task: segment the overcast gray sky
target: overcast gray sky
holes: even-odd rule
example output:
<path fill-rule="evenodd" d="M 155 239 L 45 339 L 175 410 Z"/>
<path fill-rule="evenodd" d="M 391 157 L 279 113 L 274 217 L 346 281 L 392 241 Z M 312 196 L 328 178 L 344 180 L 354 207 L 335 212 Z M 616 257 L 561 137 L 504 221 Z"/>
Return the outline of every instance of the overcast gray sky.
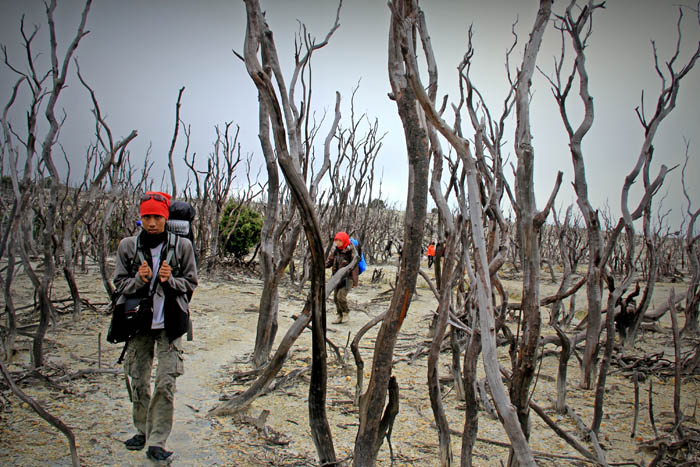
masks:
<path fill-rule="evenodd" d="M 230 121 L 240 125 L 242 150 L 261 160 L 257 132 L 257 98 L 254 86 L 233 50 L 241 52 L 246 28 L 243 1 L 127 0 L 113 1 L 95 0 L 88 19 L 89 35 L 83 39 L 77 52 L 82 73 L 95 90 L 116 138 L 138 129 L 139 136 L 130 146 L 133 160 L 141 160 L 151 142 L 158 172 L 164 169 L 173 129 L 175 104 L 179 88 L 185 86 L 180 117 L 192 127 L 191 151 L 196 151 L 202 161 L 211 150 L 215 125 Z M 583 144 L 592 205 L 603 208 L 606 202 L 617 215 L 622 182 L 639 155 L 643 133 L 634 111 L 644 90 L 648 106 L 655 102 L 660 84 L 653 70 L 651 40 L 656 41 L 660 57 L 667 60 L 675 47 L 678 5 L 698 6 L 691 0 L 608 0 L 606 9 L 596 11 L 593 34 L 587 54 L 590 84 L 596 110 L 595 125 Z M 394 103 L 388 99 L 387 48 L 389 13 L 385 1 L 346 0 L 341 13 L 341 26 L 327 47 L 313 55 L 314 112 L 332 111 L 336 90 L 343 95 L 343 114 L 347 117 L 352 89 L 359 82 L 355 111 L 379 119 L 381 132 L 388 132 L 376 166 L 384 176 L 384 195 L 403 206 L 406 190 L 407 169 L 403 133 Z M 472 73 L 494 113 L 500 111 L 507 87 L 503 54 L 512 41 L 511 24 L 517 19 L 520 42 L 510 63 L 520 63 L 523 44 L 533 24 L 537 0 L 447 1 L 422 1 L 440 72 L 440 93 L 456 97 L 456 67 L 464 53 L 468 26 L 474 25 L 475 60 Z M 571 159 L 563 126 L 546 80 L 539 75 L 535 77 L 532 113 L 538 202 L 541 207 L 549 195 L 557 169 L 564 171 L 564 184 L 556 206 L 573 204 Z M 654 175 L 660 164 L 683 164 L 686 137 L 691 141 L 690 188 L 696 209 L 700 201 L 697 179 L 700 172 L 700 64 L 683 82 L 677 109 L 664 123 L 656 138 Z M 322 39 L 332 23 L 338 3 L 327 0 L 261 1 L 278 46 L 287 77 L 291 74 L 294 33 L 302 20 L 312 34 Z M 88 96 L 78 82 L 73 69 L 59 104 L 69 116 L 60 136 L 72 162 L 78 167 L 94 132 Z M 18 22 L 24 12 L 26 25 L 38 24 L 44 33 L 48 30 L 42 1 L 0 0 L 0 42 L 7 47 L 13 64 L 24 66 Z M 60 0 L 56 19 L 62 51 L 75 32 L 83 2 L 79 0 Z M 673 223 L 676 228 L 687 206 L 681 194 L 680 167 L 668 176 L 659 198 L 667 193 L 664 209 L 674 209 Z M 682 62 L 700 41 L 697 13 L 686 8 Z M 550 25 L 537 64 L 548 73 L 560 48 L 559 35 Z M 15 78 L 4 66 L 0 71 L 0 101 L 5 105 Z M 47 59 L 47 35 L 41 34 L 33 47 Z M 512 130 L 504 150 L 512 155 Z M 568 2 L 555 2 L 555 11 L 560 12 Z M 184 180 L 185 165 L 178 159 L 179 171 Z M 181 143 L 175 154 L 185 151 Z M 21 114 L 14 125 L 21 126 Z"/>

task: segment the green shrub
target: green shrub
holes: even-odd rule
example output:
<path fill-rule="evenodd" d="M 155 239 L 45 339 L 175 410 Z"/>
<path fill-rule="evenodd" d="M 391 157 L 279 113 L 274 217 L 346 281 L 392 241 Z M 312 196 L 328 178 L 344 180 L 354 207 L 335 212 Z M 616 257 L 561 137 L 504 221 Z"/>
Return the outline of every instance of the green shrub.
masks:
<path fill-rule="evenodd" d="M 263 222 L 261 214 L 254 210 L 246 206 L 242 206 L 233 199 L 226 204 L 220 220 L 220 239 L 224 253 L 228 254 L 232 254 L 239 259 L 247 255 L 251 248 L 259 242 Z"/>
<path fill-rule="evenodd" d="M 0 179 L 0 187 L 3 191 L 6 190 L 12 190 L 12 180 L 10 176 L 2 176 Z"/>

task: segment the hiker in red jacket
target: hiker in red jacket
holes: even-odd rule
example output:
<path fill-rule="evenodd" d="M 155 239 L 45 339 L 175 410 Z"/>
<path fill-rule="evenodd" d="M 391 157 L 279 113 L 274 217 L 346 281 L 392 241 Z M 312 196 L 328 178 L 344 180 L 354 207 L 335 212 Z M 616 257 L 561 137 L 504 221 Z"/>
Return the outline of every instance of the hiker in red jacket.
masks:
<path fill-rule="evenodd" d="M 341 231 L 337 233 L 334 239 L 334 245 L 326 261 L 325 268 L 332 267 L 332 273 L 335 274 L 338 270 L 347 265 L 352 261 L 355 254 L 355 249 L 351 242 L 349 236 L 346 232 Z M 343 279 L 334 291 L 334 300 L 336 307 L 337 318 L 332 324 L 341 324 L 349 313 L 347 296 L 351 288 L 358 286 L 359 270 L 356 265 L 352 270 L 351 274 Z"/>

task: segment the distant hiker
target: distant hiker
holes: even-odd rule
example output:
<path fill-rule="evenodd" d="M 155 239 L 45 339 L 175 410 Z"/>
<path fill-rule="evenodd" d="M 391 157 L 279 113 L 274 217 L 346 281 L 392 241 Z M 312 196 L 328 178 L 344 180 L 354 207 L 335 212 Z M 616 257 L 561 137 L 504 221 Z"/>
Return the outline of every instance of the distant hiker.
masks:
<path fill-rule="evenodd" d="M 170 196 L 165 193 L 148 191 L 141 199 L 140 208 L 142 230 L 138 235 L 122 239 L 118 248 L 114 282 L 117 292 L 126 296 L 144 297 L 139 308 L 139 313 L 148 313 L 142 329 L 128 341 L 128 350 L 125 367 L 128 382 L 131 377 L 132 417 L 138 433 L 124 442 L 128 450 L 141 450 L 148 444 L 147 457 L 151 460 L 160 463 L 170 463 L 172 453 L 163 449 L 172 427 L 174 408 L 173 403 L 177 377 L 184 373 L 181 337 L 188 330 L 189 320 L 188 294 L 192 293 L 198 282 L 195 258 L 191 241 L 165 230 L 169 214 Z M 151 395 L 151 376 L 154 354 L 158 360 L 154 390 Z"/>
<path fill-rule="evenodd" d="M 623 340 L 627 337 L 627 334 L 633 323 L 636 316 L 636 301 L 633 299 L 623 305 L 621 310 L 615 315 L 614 320 L 615 327 Z"/>
<path fill-rule="evenodd" d="M 627 334 L 632 327 L 637 316 L 637 304 L 635 299 L 640 293 L 640 286 L 638 281 L 634 289 L 625 299 L 624 295 L 620 297 L 615 305 L 620 307 L 620 311 L 615 313 L 614 318 L 615 327 L 623 341 L 627 338 Z M 609 286 L 613 287 L 610 293 L 614 292 L 614 283 L 611 277 L 608 281 Z"/>
<path fill-rule="evenodd" d="M 331 267 L 334 275 L 339 269 L 351 263 L 354 256 L 355 250 L 347 233 L 342 231 L 337 233 L 334 239 L 334 245 L 326 261 L 326 268 Z M 341 324 L 349 313 L 347 296 L 352 287 L 358 286 L 359 270 L 356 265 L 349 275 L 342 279 L 340 283 L 334 290 L 334 302 L 336 306 L 337 319 L 332 324 Z"/>
<path fill-rule="evenodd" d="M 434 260 L 436 247 L 435 246 L 435 242 L 431 241 L 428 246 L 426 254 L 428 261 L 428 268 L 432 267 L 433 262 Z"/>
<path fill-rule="evenodd" d="M 392 251 L 391 251 L 393 243 L 393 242 L 390 238 L 385 246 L 384 253 L 387 257 L 391 257 L 392 255 Z"/>

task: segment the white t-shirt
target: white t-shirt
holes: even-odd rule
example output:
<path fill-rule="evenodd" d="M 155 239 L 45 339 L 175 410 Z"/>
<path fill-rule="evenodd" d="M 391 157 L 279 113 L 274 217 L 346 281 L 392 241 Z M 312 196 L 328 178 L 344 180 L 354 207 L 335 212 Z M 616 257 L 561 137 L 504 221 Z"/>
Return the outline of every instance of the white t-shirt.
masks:
<path fill-rule="evenodd" d="M 164 315 L 163 311 L 164 307 L 164 296 L 162 286 L 159 286 L 160 281 L 158 273 L 161 261 L 161 254 L 164 244 L 162 243 L 151 249 L 153 269 L 152 267 L 153 273 L 152 281 L 150 286 L 151 290 L 155 289 L 155 292 L 153 296 L 153 316 L 151 328 L 154 329 L 164 329 Z"/>

